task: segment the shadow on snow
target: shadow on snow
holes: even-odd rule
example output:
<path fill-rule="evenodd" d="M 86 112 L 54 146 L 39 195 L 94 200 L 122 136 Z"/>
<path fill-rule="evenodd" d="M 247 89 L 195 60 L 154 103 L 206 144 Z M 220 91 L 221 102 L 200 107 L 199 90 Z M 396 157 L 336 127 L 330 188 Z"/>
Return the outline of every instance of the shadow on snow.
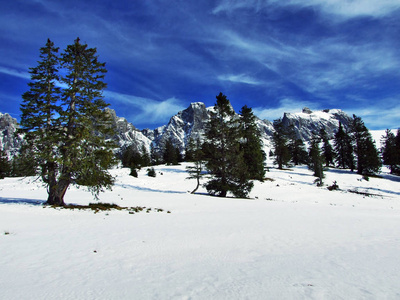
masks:
<path fill-rule="evenodd" d="M 131 189 L 148 192 L 155 192 L 171 194 L 186 194 L 186 192 L 180 191 L 163 190 L 147 188 L 146 187 L 142 187 L 126 184 L 115 184 L 115 186 L 118 186 L 127 189 Z"/>
<path fill-rule="evenodd" d="M 6 198 L 0 197 L 0 204 L 16 204 L 35 205 L 42 205 L 47 201 L 34 199 L 14 198 Z"/>

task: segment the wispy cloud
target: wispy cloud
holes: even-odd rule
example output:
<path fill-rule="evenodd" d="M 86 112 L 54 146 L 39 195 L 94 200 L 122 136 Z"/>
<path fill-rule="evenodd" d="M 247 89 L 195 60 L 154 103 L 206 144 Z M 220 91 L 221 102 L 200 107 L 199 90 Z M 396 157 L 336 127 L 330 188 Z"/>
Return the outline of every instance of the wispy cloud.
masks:
<path fill-rule="evenodd" d="M 129 108 L 130 111 L 134 111 L 135 113 L 126 112 L 125 114 L 128 121 L 132 122 L 135 126 L 155 124 L 166 124 L 171 117 L 185 108 L 182 104 L 181 101 L 175 98 L 170 98 L 162 101 L 130 95 L 118 93 L 110 91 L 105 91 L 104 94 L 108 101 L 125 105 Z"/>
<path fill-rule="evenodd" d="M 22 71 L 10 68 L 8 68 L 0 66 L 0 73 L 5 74 L 11 76 L 17 77 L 25 79 L 30 79 L 31 77 L 29 73 L 27 72 Z"/>
<path fill-rule="evenodd" d="M 256 78 L 249 76 L 245 74 L 240 74 L 236 75 L 232 74 L 225 74 L 227 75 L 222 75 L 218 76 L 218 79 L 222 81 L 227 81 L 235 83 L 240 83 L 252 85 L 260 85 L 264 82 Z"/>
<path fill-rule="evenodd" d="M 265 119 L 271 121 L 283 117 L 284 112 L 288 113 L 301 112 L 304 107 L 308 107 L 312 110 L 318 110 L 320 109 L 316 104 L 309 101 L 301 101 L 293 99 L 286 98 L 279 101 L 279 106 L 271 108 L 265 107 L 257 107 L 253 108 L 255 115 L 261 119 Z"/>
<path fill-rule="evenodd" d="M 396 0 L 310 0 L 306 1 L 302 0 L 288 0 L 284 1 L 280 0 L 250 0 L 246 1 L 236 0 L 221 0 L 212 10 L 212 14 L 226 13 L 230 13 L 240 9 L 250 9 L 258 12 L 263 9 L 271 8 L 272 4 L 276 6 L 308 7 L 320 10 L 326 14 L 339 16 L 345 18 L 352 18 L 361 16 L 380 17 L 387 15 L 400 8 L 400 3 Z"/>

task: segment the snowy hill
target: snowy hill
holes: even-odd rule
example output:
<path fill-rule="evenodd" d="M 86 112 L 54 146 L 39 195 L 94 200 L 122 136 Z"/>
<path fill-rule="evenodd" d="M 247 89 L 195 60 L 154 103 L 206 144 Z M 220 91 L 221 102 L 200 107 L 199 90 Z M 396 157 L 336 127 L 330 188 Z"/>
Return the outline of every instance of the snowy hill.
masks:
<path fill-rule="evenodd" d="M 398 261 L 400 245 L 400 178 L 385 174 L 380 178 L 372 178 L 368 181 L 346 170 L 331 170 L 326 173 L 326 185 L 337 181 L 340 191 L 328 191 L 327 186 L 319 188 L 314 185 L 312 173 L 304 167 L 297 167 L 290 171 L 271 169 L 264 183 L 256 182 L 250 199 L 219 198 L 205 195 L 204 188 L 194 195 L 186 192 L 195 186 L 195 180 L 187 180 L 185 164 L 181 166 L 156 166 L 157 178 L 146 177 L 145 170 L 140 170 L 138 178 L 130 177 L 128 168 L 111 170 L 117 178 L 114 190 L 100 194 L 100 201 L 126 206 L 145 206 L 153 210 L 133 214 L 123 211 L 100 212 L 46 208 L 42 206 L 47 196 L 45 190 L 36 178 L 7 178 L 0 181 L 0 299 L 9 299 L 337 299 L 399 299 L 400 271 Z M 94 201 L 89 193 L 73 187 L 66 193 L 66 203 L 85 204 Z M 162 208 L 163 212 L 156 212 L 154 208 Z"/>

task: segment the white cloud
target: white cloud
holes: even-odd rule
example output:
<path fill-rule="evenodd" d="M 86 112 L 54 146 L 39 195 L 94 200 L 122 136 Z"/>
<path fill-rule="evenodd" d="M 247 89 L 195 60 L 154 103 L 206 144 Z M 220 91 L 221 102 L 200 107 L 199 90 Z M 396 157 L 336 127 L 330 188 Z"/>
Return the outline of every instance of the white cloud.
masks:
<path fill-rule="evenodd" d="M 167 123 L 170 118 L 178 112 L 185 108 L 178 99 L 173 97 L 162 101 L 159 101 L 147 98 L 140 97 L 108 91 L 105 91 L 104 94 L 108 101 L 112 100 L 127 105 L 129 105 L 130 109 L 134 110 L 135 114 L 130 115 L 129 120 L 131 122 L 136 126 L 143 124 L 154 124 Z"/>
<path fill-rule="evenodd" d="M 30 79 L 31 77 L 29 73 L 27 72 L 17 71 L 19 70 L 4 67 L 0 66 L 0 73 L 2 73 L 8 75 L 25 79 Z"/>
<path fill-rule="evenodd" d="M 252 77 L 245 74 L 240 74 L 236 75 L 232 74 L 225 74 L 227 75 L 222 75 L 218 76 L 218 80 L 224 81 L 228 81 L 236 83 L 242 83 L 252 85 L 259 85 L 263 84 L 263 82 L 257 79 Z"/>
<path fill-rule="evenodd" d="M 308 107 L 312 110 L 319 110 L 315 103 L 313 103 L 306 101 L 299 101 L 292 99 L 287 98 L 280 100 L 279 106 L 274 108 L 258 107 L 253 108 L 254 114 L 261 119 L 266 119 L 272 121 L 279 118 L 282 118 L 284 113 L 290 113 L 301 112 L 304 107 Z"/>
<path fill-rule="evenodd" d="M 400 4 L 398 0 L 306 0 L 308 1 L 300 0 L 251 0 L 247 1 L 235 0 L 222 0 L 216 5 L 212 11 L 213 14 L 226 13 L 231 13 L 239 9 L 251 9 L 257 11 L 269 8 L 273 5 L 283 6 L 306 7 L 311 7 L 320 9 L 324 14 L 339 16 L 343 18 L 352 18 L 362 16 L 367 16 L 379 18 L 389 14 L 395 10 L 400 9 Z"/>

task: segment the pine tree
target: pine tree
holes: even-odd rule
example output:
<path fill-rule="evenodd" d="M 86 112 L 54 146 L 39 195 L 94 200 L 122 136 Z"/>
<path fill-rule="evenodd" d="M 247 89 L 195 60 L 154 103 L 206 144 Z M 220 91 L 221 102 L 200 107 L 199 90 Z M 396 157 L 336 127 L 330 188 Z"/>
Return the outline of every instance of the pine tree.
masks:
<path fill-rule="evenodd" d="M 226 96 L 221 93 L 216 97 L 217 101 L 206 129 L 205 135 L 207 140 L 203 145 L 203 149 L 206 159 L 206 168 L 212 176 L 214 177 L 205 184 L 206 189 L 210 194 L 225 197 L 230 190 L 236 197 L 246 197 L 253 187 L 253 183 L 250 180 L 246 165 L 244 161 L 244 157 L 240 145 L 240 135 L 238 122 L 235 118 L 234 112 Z"/>
<path fill-rule="evenodd" d="M 309 154 L 310 158 L 309 163 L 309 169 L 313 171 L 314 171 L 314 176 L 317 177 L 318 186 L 322 186 L 323 182 L 324 175 L 323 170 L 323 158 L 321 152 L 320 145 L 319 147 L 320 140 L 318 136 L 317 135 L 313 135 L 311 141 L 310 140 Z"/>
<path fill-rule="evenodd" d="M 302 139 L 296 139 L 290 143 L 289 147 L 291 155 L 291 160 L 295 166 L 296 165 L 308 164 L 309 160 L 308 151 L 307 153 L 306 147 Z"/>
<path fill-rule="evenodd" d="M 329 141 L 329 138 L 325 130 L 321 128 L 320 132 L 320 136 L 322 140 L 323 144 L 322 148 L 322 152 L 323 156 L 326 166 L 327 167 L 334 164 L 334 151 Z"/>
<path fill-rule="evenodd" d="M 0 179 L 2 179 L 10 175 L 11 167 L 10 161 L 9 161 L 7 153 L 4 150 L 0 149 Z"/>
<path fill-rule="evenodd" d="M 58 74 L 60 66 L 58 52 L 59 48 L 55 47 L 52 41 L 48 39 L 46 45 L 40 49 L 40 60 L 36 67 L 30 68 L 31 80 L 28 84 L 29 90 L 22 95 L 23 101 L 21 105 L 21 130 L 25 135 L 25 144 L 20 155 L 19 160 L 15 162 L 14 173 L 24 173 L 31 168 L 24 159 L 27 153 L 33 154 L 30 159 L 33 164 L 37 166 L 37 171 L 45 184 L 54 186 L 60 161 L 60 154 L 57 147 L 62 135 L 62 126 L 58 116 L 61 112 L 59 104 L 61 93 L 60 89 L 57 85 L 60 79 Z"/>
<path fill-rule="evenodd" d="M 365 125 L 361 118 L 353 114 L 352 131 L 353 139 L 355 142 L 355 151 L 357 158 L 357 173 L 364 175 L 371 175 L 379 172 L 381 167 L 381 163 L 377 149 L 371 135 Z"/>
<path fill-rule="evenodd" d="M 290 153 L 288 145 L 288 134 L 283 124 L 282 119 L 276 119 L 278 120 L 274 120 L 273 124 L 275 131 L 273 134 L 273 145 L 274 149 L 275 159 L 274 163 L 278 164 L 278 169 L 283 169 L 283 166 L 288 164 L 290 160 Z"/>
<path fill-rule="evenodd" d="M 241 116 L 240 122 L 241 138 L 241 148 L 243 152 L 244 161 L 247 167 L 250 178 L 253 179 L 263 181 L 265 174 L 264 162 L 266 157 L 265 153 L 262 149 L 262 143 L 260 137 L 260 133 L 256 125 L 256 118 L 253 113 L 251 108 L 246 105 L 242 107 L 240 112 Z"/>
<path fill-rule="evenodd" d="M 399 156 L 400 154 L 396 146 L 396 137 L 388 128 L 385 132 L 385 136 L 382 136 L 381 142 L 382 146 L 382 156 L 383 162 L 384 164 L 389 166 L 392 175 L 393 174 L 397 174 L 399 171 Z"/>
<path fill-rule="evenodd" d="M 180 152 L 179 154 L 179 149 L 175 148 L 171 140 L 167 140 L 167 142 L 165 143 L 163 155 L 164 163 L 166 163 L 168 165 L 177 165 L 179 160 Z"/>
<path fill-rule="evenodd" d="M 200 185 L 200 181 L 202 177 L 206 174 L 203 173 L 204 165 L 204 154 L 202 149 L 202 145 L 199 138 L 194 142 L 192 141 L 190 146 L 191 150 L 191 161 L 193 161 L 193 166 L 187 166 L 186 169 L 189 174 L 188 179 L 196 179 L 196 184 L 197 182 L 195 189 L 190 194 L 194 194 L 198 189 Z"/>
<path fill-rule="evenodd" d="M 105 188 L 111 188 L 114 179 L 106 170 L 115 163 L 113 151 L 114 143 L 106 140 L 106 136 L 111 136 L 113 132 L 111 120 L 104 110 L 108 105 L 103 99 L 102 92 L 106 86 L 104 82 L 105 64 L 98 61 L 95 48 L 88 48 L 86 44 L 81 44 L 78 37 L 72 45 L 68 45 L 61 57 L 57 56 L 58 48 L 49 40 L 44 48 L 41 48 L 41 60 L 36 68 L 31 68 L 31 80 L 29 84 L 30 90 L 23 95 L 21 126 L 22 131 L 26 133 L 28 146 L 34 149 L 32 158 L 38 166 L 37 171 L 41 176 L 48 189 L 48 197 L 47 204 L 56 205 L 64 205 L 64 195 L 71 184 L 85 185 L 96 197 Z M 58 71 L 61 67 L 63 76 L 59 78 Z M 65 86 L 61 92 L 60 85 Z"/>
<path fill-rule="evenodd" d="M 351 136 L 344 130 L 342 125 L 340 122 L 339 124 L 338 132 L 335 135 L 334 139 L 335 159 L 338 166 L 343 169 L 348 168 L 353 171 L 355 167 L 354 157 L 354 153 Z"/>

